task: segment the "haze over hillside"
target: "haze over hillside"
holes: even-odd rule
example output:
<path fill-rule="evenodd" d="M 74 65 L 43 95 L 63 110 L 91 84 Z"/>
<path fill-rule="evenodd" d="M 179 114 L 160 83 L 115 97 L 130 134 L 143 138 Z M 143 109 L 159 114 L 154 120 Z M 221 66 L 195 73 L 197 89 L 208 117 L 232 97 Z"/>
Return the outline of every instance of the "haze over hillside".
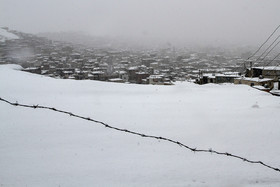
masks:
<path fill-rule="evenodd" d="M 0 0 L 1 5 L 0 9 L 1 15 L 0 25 L 10 27 L 17 30 L 34 33 L 49 32 L 81 31 L 93 36 L 111 37 L 124 38 L 129 41 L 157 43 L 169 43 L 173 45 L 213 45 L 217 46 L 230 45 L 259 45 L 278 24 L 280 15 L 279 10 L 280 0 L 271 0 L 267 1 L 261 0 L 204 0 L 200 1 L 194 0 L 128 0 L 113 1 L 109 0 L 83 0 L 79 1 L 69 0 L 54 0 L 42 1 L 32 0 L 26 1 L 16 0 L 12 1 L 8 0 Z"/>
<path fill-rule="evenodd" d="M 253 52 L 259 46 L 255 45 L 244 45 L 222 44 L 216 45 L 215 43 L 209 44 L 190 43 L 190 42 L 183 41 L 175 43 L 172 40 L 156 38 L 151 37 L 151 38 L 132 37 L 132 38 L 124 36 L 95 36 L 88 34 L 84 32 L 72 32 L 47 32 L 37 33 L 36 35 L 40 37 L 44 37 L 56 41 L 60 41 L 69 42 L 86 46 L 90 47 L 101 48 L 110 48 L 118 50 L 121 49 L 133 50 L 144 49 L 142 50 L 150 49 L 154 49 L 177 48 L 186 48 L 192 50 L 204 52 L 208 52 L 216 50 L 217 51 L 230 51 L 237 50 L 237 53 L 242 53 L 250 51 Z"/>

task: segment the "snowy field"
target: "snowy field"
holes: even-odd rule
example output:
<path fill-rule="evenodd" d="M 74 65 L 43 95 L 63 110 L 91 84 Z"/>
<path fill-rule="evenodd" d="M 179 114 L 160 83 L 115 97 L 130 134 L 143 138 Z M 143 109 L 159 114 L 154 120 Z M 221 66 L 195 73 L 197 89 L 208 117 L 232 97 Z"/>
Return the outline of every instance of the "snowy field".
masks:
<path fill-rule="evenodd" d="M 280 173 L 257 164 L 252 164 L 233 158 L 207 153 L 195 153 L 176 145 L 166 142 L 143 138 L 108 129 L 100 125 L 51 111 L 39 109 L 19 108 L 0 101 L 0 187 L 6 187 L 15 186 L 42 187 L 130 186 L 195 186 L 199 187 L 210 186 L 217 187 L 280 186 Z M 253 160 L 260 160 L 275 167 L 280 167 L 280 98 L 244 85 L 234 85 L 230 84 L 218 85 L 197 85 L 185 82 L 170 86 L 162 86 L 125 84 L 91 81 L 82 81 L 55 79 L 16 70 L 21 67 L 14 65 L 0 65 L 0 97 L 18 103 L 46 105 L 103 121 L 114 126 L 153 135 L 162 136 L 180 141 L 192 147 L 228 152 Z"/>

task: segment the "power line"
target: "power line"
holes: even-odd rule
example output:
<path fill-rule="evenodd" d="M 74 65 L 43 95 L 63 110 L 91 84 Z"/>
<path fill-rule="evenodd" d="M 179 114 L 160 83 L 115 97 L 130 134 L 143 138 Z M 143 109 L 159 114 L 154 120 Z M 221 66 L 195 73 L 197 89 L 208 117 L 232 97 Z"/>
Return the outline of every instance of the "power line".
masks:
<path fill-rule="evenodd" d="M 267 42 L 274 34 L 280 27 L 280 25 L 278 25 L 278 26 L 270 35 L 260 47 L 256 50 L 254 54 L 250 56 L 247 60 L 248 60 L 257 54 L 260 50 Z"/>
<path fill-rule="evenodd" d="M 279 55 L 280 57 L 280 53 L 278 53 L 272 60 L 268 62 L 265 66 L 267 66 L 273 62 Z M 279 40 L 278 44 L 280 42 Z"/>
<path fill-rule="evenodd" d="M 260 50 L 267 42 L 274 34 L 280 27 L 280 26 L 279 24 L 276 28 L 269 36 L 262 44 L 254 53 L 254 54 L 250 56 L 245 60 L 244 59 L 244 63 L 243 61 L 244 65 L 244 66 L 246 70 L 246 61 L 247 61 L 258 53 Z M 253 66 L 253 63 L 252 64 Z"/>
<path fill-rule="evenodd" d="M 263 55 L 267 52 L 272 45 L 277 41 L 280 36 L 280 34 L 269 46 L 258 58 L 257 60 L 256 58 L 256 62 L 258 62 L 258 61 L 262 56 Z M 262 58 L 265 59 L 265 57 L 273 50 L 270 50 L 266 56 Z M 274 49 L 277 44 L 278 46 L 279 41 L 278 43 L 271 49 Z"/>
<path fill-rule="evenodd" d="M 37 105 L 32 105 L 20 104 L 17 102 L 14 103 L 0 97 L 0 101 L 7 103 L 14 106 L 37 109 L 42 109 L 54 111 L 59 113 L 63 113 L 71 116 L 74 117 L 92 122 L 102 125 L 107 128 L 126 133 L 131 134 L 145 138 L 149 138 L 169 142 L 173 144 L 175 144 L 194 152 L 202 152 L 220 155 L 226 156 L 238 159 L 243 161 L 246 162 L 254 164 L 259 164 L 270 169 L 280 172 L 280 169 L 276 167 L 271 166 L 261 161 L 256 161 L 250 160 L 240 156 L 226 152 L 222 152 L 216 151 L 212 149 L 200 149 L 194 148 L 175 140 L 168 138 L 164 137 L 145 134 L 138 132 L 126 129 L 124 129 L 112 126 L 104 122 L 93 119 L 89 117 L 86 117 L 75 114 L 71 112 L 66 111 L 57 109 L 53 107 L 49 107 Z"/>
<path fill-rule="evenodd" d="M 265 61 L 264 60 L 270 53 L 280 42 L 279 40 L 269 51 L 265 56 L 264 56 L 262 61 L 259 62 Z"/>

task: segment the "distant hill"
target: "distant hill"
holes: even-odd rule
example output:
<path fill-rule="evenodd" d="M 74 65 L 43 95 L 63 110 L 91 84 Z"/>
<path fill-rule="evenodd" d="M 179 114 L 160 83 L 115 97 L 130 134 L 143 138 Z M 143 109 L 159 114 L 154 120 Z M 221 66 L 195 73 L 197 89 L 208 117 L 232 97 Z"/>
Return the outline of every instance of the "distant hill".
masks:
<path fill-rule="evenodd" d="M 120 43 L 122 42 L 116 40 L 116 39 L 108 37 L 101 37 L 91 36 L 91 35 L 80 32 L 44 32 L 46 33 L 41 33 L 37 34 L 37 36 L 42 37 L 44 37 L 54 41 L 58 41 L 69 42 L 76 44 L 84 45 L 89 47 L 104 48 L 115 48 L 120 47 Z"/>
<path fill-rule="evenodd" d="M 0 28 L 0 42 L 5 42 L 6 40 L 19 39 L 19 37 L 8 30 L 8 28 Z"/>
<path fill-rule="evenodd" d="M 112 36 L 92 36 L 92 35 L 81 32 L 46 32 L 44 33 L 38 33 L 37 36 L 47 38 L 51 40 L 58 41 L 71 42 L 71 43 L 84 45 L 90 47 L 98 48 L 125 49 L 140 49 L 140 50 L 144 49 L 159 48 L 170 47 L 170 44 L 168 42 L 160 40 L 160 39 L 145 37 L 134 37 Z"/>

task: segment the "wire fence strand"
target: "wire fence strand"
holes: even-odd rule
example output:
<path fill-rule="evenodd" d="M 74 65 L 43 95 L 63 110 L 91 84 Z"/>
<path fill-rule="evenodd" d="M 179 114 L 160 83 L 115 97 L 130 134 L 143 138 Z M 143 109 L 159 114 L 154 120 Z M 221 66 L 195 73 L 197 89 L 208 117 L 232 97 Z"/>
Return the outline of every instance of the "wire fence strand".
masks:
<path fill-rule="evenodd" d="M 49 110 L 69 115 L 73 117 L 85 120 L 96 123 L 102 125 L 107 128 L 126 133 L 138 136 L 145 138 L 149 138 L 159 140 L 161 140 L 175 144 L 179 146 L 187 149 L 193 152 L 202 152 L 220 155 L 238 159 L 252 164 L 258 164 L 275 171 L 280 172 L 280 169 L 276 167 L 267 164 L 261 161 L 256 161 L 245 158 L 238 155 L 233 154 L 226 152 L 221 152 L 211 149 L 200 149 L 192 147 L 178 141 L 169 138 L 158 136 L 150 135 L 130 130 L 116 127 L 110 125 L 104 122 L 90 118 L 91 117 L 86 117 L 79 115 L 66 111 L 54 108 L 55 107 L 50 107 L 38 105 L 33 105 L 21 104 L 17 102 L 12 102 L 7 100 L 0 97 L 0 101 L 4 102 L 13 106 L 23 107 L 25 108 L 42 109 Z"/>

